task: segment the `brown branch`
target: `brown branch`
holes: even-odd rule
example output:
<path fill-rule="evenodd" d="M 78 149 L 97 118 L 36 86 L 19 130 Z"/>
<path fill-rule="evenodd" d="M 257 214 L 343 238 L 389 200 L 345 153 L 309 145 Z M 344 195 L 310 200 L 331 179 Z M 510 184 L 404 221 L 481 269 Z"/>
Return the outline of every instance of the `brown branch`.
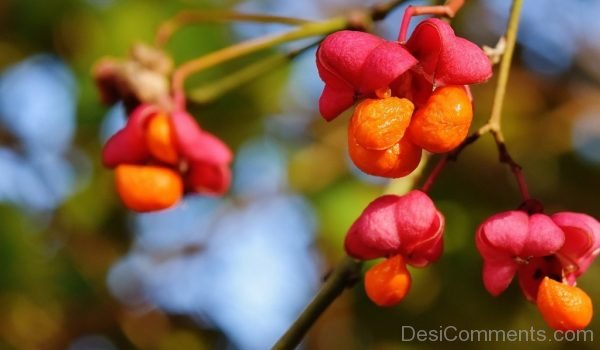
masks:
<path fill-rule="evenodd" d="M 359 279 L 360 273 L 362 266 L 362 262 L 347 257 L 335 267 L 311 302 L 287 331 L 277 342 L 272 349 L 277 350 L 295 349 L 312 325 L 337 297 L 347 288 L 353 287 Z"/>

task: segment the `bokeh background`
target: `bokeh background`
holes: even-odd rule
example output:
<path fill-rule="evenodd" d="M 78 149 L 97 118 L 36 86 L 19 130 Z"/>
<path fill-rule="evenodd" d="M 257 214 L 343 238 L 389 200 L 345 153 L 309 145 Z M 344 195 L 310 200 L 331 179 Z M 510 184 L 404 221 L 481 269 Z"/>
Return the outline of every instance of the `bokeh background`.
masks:
<path fill-rule="evenodd" d="M 191 106 L 201 125 L 224 139 L 236 152 L 233 189 L 224 199 L 190 197 L 174 210 L 136 216 L 123 208 L 113 190 L 112 173 L 100 167 L 99 154 L 103 142 L 125 122 L 123 106 L 101 106 L 89 70 L 100 56 L 125 56 L 132 42 L 151 42 L 158 23 L 183 9 L 229 9 L 297 16 L 309 19 L 325 18 L 373 1 L 345 0 L 269 0 L 231 1 L 201 0 L 0 0 L 0 349 L 268 349 L 315 293 L 325 273 L 343 256 L 342 241 L 346 230 L 362 209 L 388 185 L 386 181 L 360 174 L 348 159 L 345 147 L 347 115 L 327 124 L 320 119 L 316 107 L 322 85 L 316 73 L 313 50 L 210 103 Z M 532 193 L 545 203 L 547 212 L 569 209 L 600 217 L 600 78 L 600 1 L 525 0 L 517 52 L 509 83 L 503 123 L 509 149 L 524 168 Z M 402 343 L 399 335 L 403 324 L 426 330 L 452 325 L 460 329 L 547 329 L 534 305 L 525 302 L 516 286 L 496 299 L 485 293 L 480 276 L 481 261 L 474 247 L 474 232 L 479 222 L 493 213 L 519 206 L 518 191 L 507 169 L 498 163 L 492 139 L 487 136 L 465 151 L 457 164 L 450 164 L 430 194 L 447 218 L 445 255 L 438 263 L 426 269 L 412 269 L 414 284 L 410 295 L 400 306 L 381 310 L 367 300 L 361 284 L 341 297 L 314 326 L 304 344 L 305 349 L 353 349 L 506 348 L 507 343 Z M 166 46 L 176 64 L 248 38 L 286 29 L 278 24 L 210 24 L 186 27 Z M 481 45 L 494 46 L 505 26 L 509 0 L 472 0 L 454 22 L 457 32 Z M 216 68 L 194 79 L 191 85 L 212 82 L 266 55 L 262 53 Z M 489 113 L 494 83 L 473 87 L 476 103 L 475 127 L 483 123 Z M 600 305 L 600 267 L 596 262 L 579 283 Z M 532 349 L 597 348 L 599 340 L 591 343 L 512 343 L 510 347 Z M 374 29 L 389 39 L 395 38 L 403 9 L 398 9 Z M 394 183 L 395 191 L 406 191 L 413 179 Z M 590 327 L 600 339 L 600 320 L 597 316 Z"/>

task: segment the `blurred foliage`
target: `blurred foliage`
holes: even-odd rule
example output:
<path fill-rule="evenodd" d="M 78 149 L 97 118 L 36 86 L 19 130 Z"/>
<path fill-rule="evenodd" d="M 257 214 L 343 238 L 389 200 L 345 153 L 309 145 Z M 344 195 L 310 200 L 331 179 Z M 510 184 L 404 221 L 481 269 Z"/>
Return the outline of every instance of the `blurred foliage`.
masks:
<path fill-rule="evenodd" d="M 99 159 L 100 146 L 99 130 L 107 108 L 100 105 L 89 69 L 101 56 L 124 56 L 133 41 L 152 42 L 154 30 L 160 21 L 184 8 L 229 8 L 234 2 L 134 0 L 1 0 L 0 5 L 0 71 L 36 53 L 53 53 L 65 61 L 75 74 L 78 88 L 77 129 L 73 147 L 90 159 L 89 174 L 78 182 L 74 193 L 54 211 L 36 212 L 8 203 L 0 204 L 0 349 L 99 349 L 106 338 L 118 349 L 205 349 L 226 347 L 222 333 L 198 327 L 192 318 L 156 310 L 132 310 L 118 303 L 106 288 L 106 276 L 110 267 L 130 249 L 133 237 L 131 220 L 113 191 L 111 173 L 102 169 Z M 413 270 L 414 288 L 402 306 L 388 309 L 377 308 L 368 301 L 361 285 L 344 295 L 318 322 L 305 342 L 308 349 L 353 349 L 440 348 L 436 343 L 401 344 L 399 334 L 402 324 L 432 330 L 449 324 L 461 329 L 511 329 L 546 328 L 535 307 L 523 300 L 517 286 L 495 299 L 484 291 L 480 277 L 481 261 L 475 249 L 473 235 L 478 224 L 491 213 L 519 206 L 516 187 L 507 169 L 497 162 L 496 150 L 491 138 L 485 137 L 463 153 L 457 163 L 450 164 L 430 193 L 447 218 L 446 247 L 442 260 L 428 269 Z M 523 166 L 533 194 L 546 203 L 546 211 L 568 210 L 583 211 L 600 218 L 600 162 L 593 162 L 575 152 L 572 128 L 581 114 L 594 109 L 597 126 L 600 112 L 598 77 L 587 75 L 575 65 L 562 73 L 550 76 L 534 73 L 517 58 L 510 80 L 503 121 L 508 148 Z M 359 175 L 349 164 L 345 150 L 346 116 L 328 124 L 318 118 L 314 106 L 303 106 L 309 132 L 299 137 L 276 135 L 287 155 L 290 187 L 310 200 L 318 217 L 317 246 L 328 267 L 341 258 L 344 232 L 369 201 L 379 196 L 385 184 Z M 247 140 L 277 126 L 287 103 L 285 89 L 295 89 L 289 67 L 281 67 L 208 105 L 191 107 L 201 124 L 236 149 Z M 178 63 L 238 41 L 232 27 L 218 23 L 185 27 L 167 47 Z M 489 114 L 494 85 L 495 81 L 473 88 L 476 105 L 475 125 L 480 125 Z M 260 54 L 215 68 L 194 78 L 189 85 L 213 81 L 258 58 Z M 597 262 L 579 283 L 600 304 L 600 267 Z M 457 32 L 468 32 L 468 22 L 478 9 L 473 4 L 456 20 Z M 556 349 L 571 347 L 568 343 L 512 343 L 510 347 Z M 478 349 L 481 343 L 446 343 L 443 348 Z M 600 320 L 597 316 L 590 327 L 600 338 Z M 501 349 L 508 343 L 485 343 L 486 348 Z M 597 348 L 596 343 L 577 343 L 578 348 Z M 0 131 L 0 145 L 5 143 Z M 600 153 L 597 146 L 591 152 Z"/>

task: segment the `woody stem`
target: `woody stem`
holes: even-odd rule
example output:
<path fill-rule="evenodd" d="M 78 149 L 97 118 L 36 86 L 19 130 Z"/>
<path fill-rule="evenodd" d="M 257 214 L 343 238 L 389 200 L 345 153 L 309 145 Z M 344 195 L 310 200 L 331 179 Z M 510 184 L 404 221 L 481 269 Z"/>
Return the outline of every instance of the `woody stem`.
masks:
<path fill-rule="evenodd" d="M 516 180 L 523 201 L 530 199 L 530 195 L 527 184 L 522 171 L 522 167 L 514 160 L 508 151 L 502 135 L 501 131 L 493 129 L 489 130 L 495 141 L 497 148 L 500 162 L 506 164 L 509 168 Z"/>
<path fill-rule="evenodd" d="M 208 103 L 217 99 L 223 95 L 271 71 L 277 67 L 289 62 L 302 53 L 318 44 L 318 41 L 296 50 L 292 50 L 287 52 L 277 52 L 262 59 L 252 63 L 217 80 L 193 89 L 188 93 L 189 99 L 199 104 Z"/>
<path fill-rule="evenodd" d="M 335 266 L 333 271 L 327 278 L 315 297 L 286 332 L 278 341 L 272 349 L 295 349 L 310 328 L 324 311 L 325 311 L 342 292 L 345 288 L 349 288 L 353 286 L 357 283 L 362 264 L 362 262 L 346 257 Z M 410 176 L 415 176 L 414 180 L 420 176 L 423 168 L 419 167 Z M 389 192 L 392 186 L 392 182 L 384 192 Z"/>
<path fill-rule="evenodd" d="M 436 164 L 432 170 L 429 174 L 421 188 L 421 191 L 428 192 L 431 188 L 450 160 L 451 161 L 456 161 L 461 152 L 467 147 L 475 142 L 483 135 L 490 131 L 490 125 L 486 123 L 480 128 L 475 132 L 470 135 L 456 148 L 452 151 L 444 155 Z"/>
<path fill-rule="evenodd" d="M 180 66 L 174 73 L 172 79 L 172 85 L 176 105 L 180 106 L 184 106 L 184 82 L 187 77 L 192 74 L 244 55 L 252 53 L 278 45 L 286 42 L 327 33 L 345 28 L 348 24 L 347 19 L 343 17 L 336 17 L 324 21 L 307 23 L 287 32 L 268 35 L 236 44 L 189 61 Z"/>
<path fill-rule="evenodd" d="M 489 119 L 480 129 L 470 136 L 465 139 L 455 150 L 447 154 L 437 162 L 421 189 L 425 192 L 429 190 L 449 160 L 455 160 L 464 148 L 476 141 L 481 136 L 487 133 L 491 133 L 497 146 L 499 157 L 499 161 L 508 165 L 516 180 L 523 200 L 530 199 L 530 194 L 521 167 L 512 157 L 507 149 L 501 127 L 502 110 L 506 93 L 508 81 L 518 30 L 523 0 L 513 0 L 513 2 L 505 35 L 506 39 L 506 46 L 502 55 L 494 97 L 492 104 L 492 110 Z"/>
<path fill-rule="evenodd" d="M 422 191 L 426 193 L 429 192 L 431 188 L 437 179 L 444 169 L 449 160 L 449 156 L 444 156 L 438 161 L 428 176 L 421 188 L 421 192 Z"/>
<path fill-rule="evenodd" d="M 513 0 L 513 2 L 505 36 L 506 38 L 506 45 L 500 64 L 500 68 L 498 74 L 498 78 L 492 105 L 492 111 L 488 122 L 491 126 L 493 130 L 501 131 L 501 124 L 502 110 L 506 93 L 507 85 L 517 36 L 523 0 Z M 501 136 L 499 140 L 503 141 Z"/>
<path fill-rule="evenodd" d="M 352 287 L 359 279 L 360 272 L 362 267 L 362 262 L 346 257 L 335 267 L 311 302 L 304 310 L 298 318 L 272 348 L 274 350 L 280 350 L 295 349 L 312 325 L 318 318 L 338 296 L 342 293 L 344 289 Z"/>
<path fill-rule="evenodd" d="M 492 105 L 492 109 L 488 123 L 490 126 L 490 131 L 496 143 L 499 155 L 499 161 L 508 165 L 516 180 L 522 197 L 525 200 L 530 198 L 529 191 L 520 165 L 516 163 L 509 153 L 505 144 L 504 137 L 501 126 L 502 110 L 504 103 L 510 70 L 516 42 L 520 19 L 523 0 L 513 0 L 511 11 L 507 26 L 506 35 L 506 45 L 504 53 L 502 56 L 494 98 Z"/>
<path fill-rule="evenodd" d="M 162 48 L 168 42 L 176 31 L 186 25 L 194 23 L 219 22 L 238 21 L 262 23 L 278 23 L 290 25 L 302 25 L 311 21 L 292 17 L 277 16 L 264 14 L 258 14 L 244 13 L 232 11 L 216 11 L 212 10 L 208 11 L 200 10 L 186 10 L 178 13 L 171 18 L 161 23 L 155 34 L 155 47 Z"/>

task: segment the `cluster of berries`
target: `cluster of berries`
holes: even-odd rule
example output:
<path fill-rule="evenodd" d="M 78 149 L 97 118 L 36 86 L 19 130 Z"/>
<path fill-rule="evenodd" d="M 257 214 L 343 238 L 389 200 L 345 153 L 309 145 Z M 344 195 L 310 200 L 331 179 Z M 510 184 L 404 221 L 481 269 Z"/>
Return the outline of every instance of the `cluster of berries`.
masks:
<path fill-rule="evenodd" d="M 349 154 L 355 165 L 368 174 L 392 178 L 408 175 L 419 165 L 422 149 L 434 153 L 446 153 L 457 147 L 466 137 L 473 117 L 472 102 L 468 85 L 486 81 L 492 74 L 491 63 L 479 47 L 465 39 L 456 36 L 448 24 L 438 19 L 429 19 L 419 23 L 408 42 L 391 42 L 367 33 L 348 31 L 335 32 L 324 40 L 317 53 L 317 67 L 325 85 L 319 104 L 320 112 L 327 121 L 332 120 L 358 101 L 348 127 Z M 485 288 L 493 295 L 502 294 L 516 274 L 527 299 L 536 303 L 541 314 L 550 327 L 559 330 L 584 329 L 592 319 L 592 300 L 574 284 L 600 252 L 600 223 L 588 215 L 563 211 L 550 216 L 541 213 L 541 206 L 531 206 L 532 201 L 519 210 L 497 214 L 486 220 L 477 231 L 476 243 L 483 260 L 483 279 Z M 385 195 L 370 203 L 348 231 L 345 241 L 345 249 L 348 255 L 360 260 L 386 258 L 372 267 L 364 275 L 366 293 L 373 302 L 381 306 L 390 306 L 401 302 L 410 290 L 411 276 L 405 265 L 424 267 L 439 259 L 443 250 L 444 217 L 425 192 L 414 190 L 403 196 Z"/>
<path fill-rule="evenodd" d="M 516 274 L 522 291 L 529 301 L 536 303 L 541 314 L 550 327 L 559 330 L 569 330 L 585 328 L 591 320 L 593 312 L 591 299 L 585 292 L 576 286 L 576 278 L 584 273 L 600 252 L 600 223 L 595 219 L 585 214 L 569 212 L 560 212 L 549 216 L 541 213 L 541 205 L 537 205 L 535 212 L 520 210 L 503 212 L 490 217 L 479 227 L 476 237 L 476 245 L 483 259 L 483 280 L 485 288 L 493 295 L 500 295 L 508 286 Z"/>
<path fill-rule="evenodd" d="M 162 210 L 176 205 L 185 193 L 197 193 L 211 195 L 222 195 L 229 189 L 231 178 L 230 164 L 233 157 L 231 150 L 220 139 L 201 129 L 195 120 L 185 109 L 185 100 L 173 97 L 168 84 L 173 68 L 172 60 L 160 50 L 136 43 L 127 59 L 102 58 L 93 69 L 95 79 L 102 100 L 105 104 L 124 103 L 129 115 L 126 125 L 109 139 L 103 148 L 102 159 L 104 166 L 115 170 L 115 180 L 118 193 L 124 204 L 133 211 L 145 212 Z"/>
<path fill-rule="evenodd" d="M 317 53 L 317 65 L 319 73 L 325 84 L 319 103 L 320 112 L 327 121 L 331 120 L 358 101 L 348 127 L 348 144 L 350 157 L 358 168 L 371 175 L 393 178 L 405 176 L 412 172 L 420 162 L 422 149 L 435 153 L 445 153 L 457 147 L 466 138 L 473 116 L 472 102 L 468 85 L 486 81 L 492 74 L 491 63 L 482 50 L 475 44 L 457 36 L 446 22 L 433 18 L 421 22 L 406 43 L 391 42 L 371 34 L 353 31 L 342 31 L 331 34 L 321 44 Z"/>
<path fill-rule="evenodd" d="M 576 286 L 576 278 L 582 275 L 600 253 L 600 223 L 592 217 L 581 213 L 561 212 L 551 215 L 519 209 L 494 215 L 481 224 L 476 235 L 476 246 L 483 259 L 483 284 L 490 294 L 497 296 L 507 288 L 516 274 L 526 299 L 537 304 L 542 316 L 549 326 L 558 330 L 575 330 L 584 328 L 591 322 L 593 310 L 590 297 Z M 348 255 L 361 260 L 386 258 L 369 269 L 365 275 L 365 289 L 370 299 L 379 306 L 392 306 L 402 301 L 410 289 L 411 279 L 406 264 L 416 267 L 424 267 L 440 258 L 443 248 L 444 218 L 427 195 L 419 190 L 414 190 L 403 196 L 385 195 L 370 203 L 361 215 L 351 227 L 346 237 L 345 248 Z"/>
<path fill-rule="evenodd" d="M 132 111 L 125 127 L 110 138 L 104 147 L 102 157 L 105 167 L 115 168 L 116 184 L 118 192 L 123 202 L 129 209 L 140 212 L 156 211 L 168 208 L 178 203 L 184 193 L 222 194 L 228 190 L 231 178 L 229 164 L 232 159 L 232 152 L 220 139 L 201 129 L 193 118 L 186 111 L 176 110 L 168 114 L 155 105 L 142 104 Z"/>

